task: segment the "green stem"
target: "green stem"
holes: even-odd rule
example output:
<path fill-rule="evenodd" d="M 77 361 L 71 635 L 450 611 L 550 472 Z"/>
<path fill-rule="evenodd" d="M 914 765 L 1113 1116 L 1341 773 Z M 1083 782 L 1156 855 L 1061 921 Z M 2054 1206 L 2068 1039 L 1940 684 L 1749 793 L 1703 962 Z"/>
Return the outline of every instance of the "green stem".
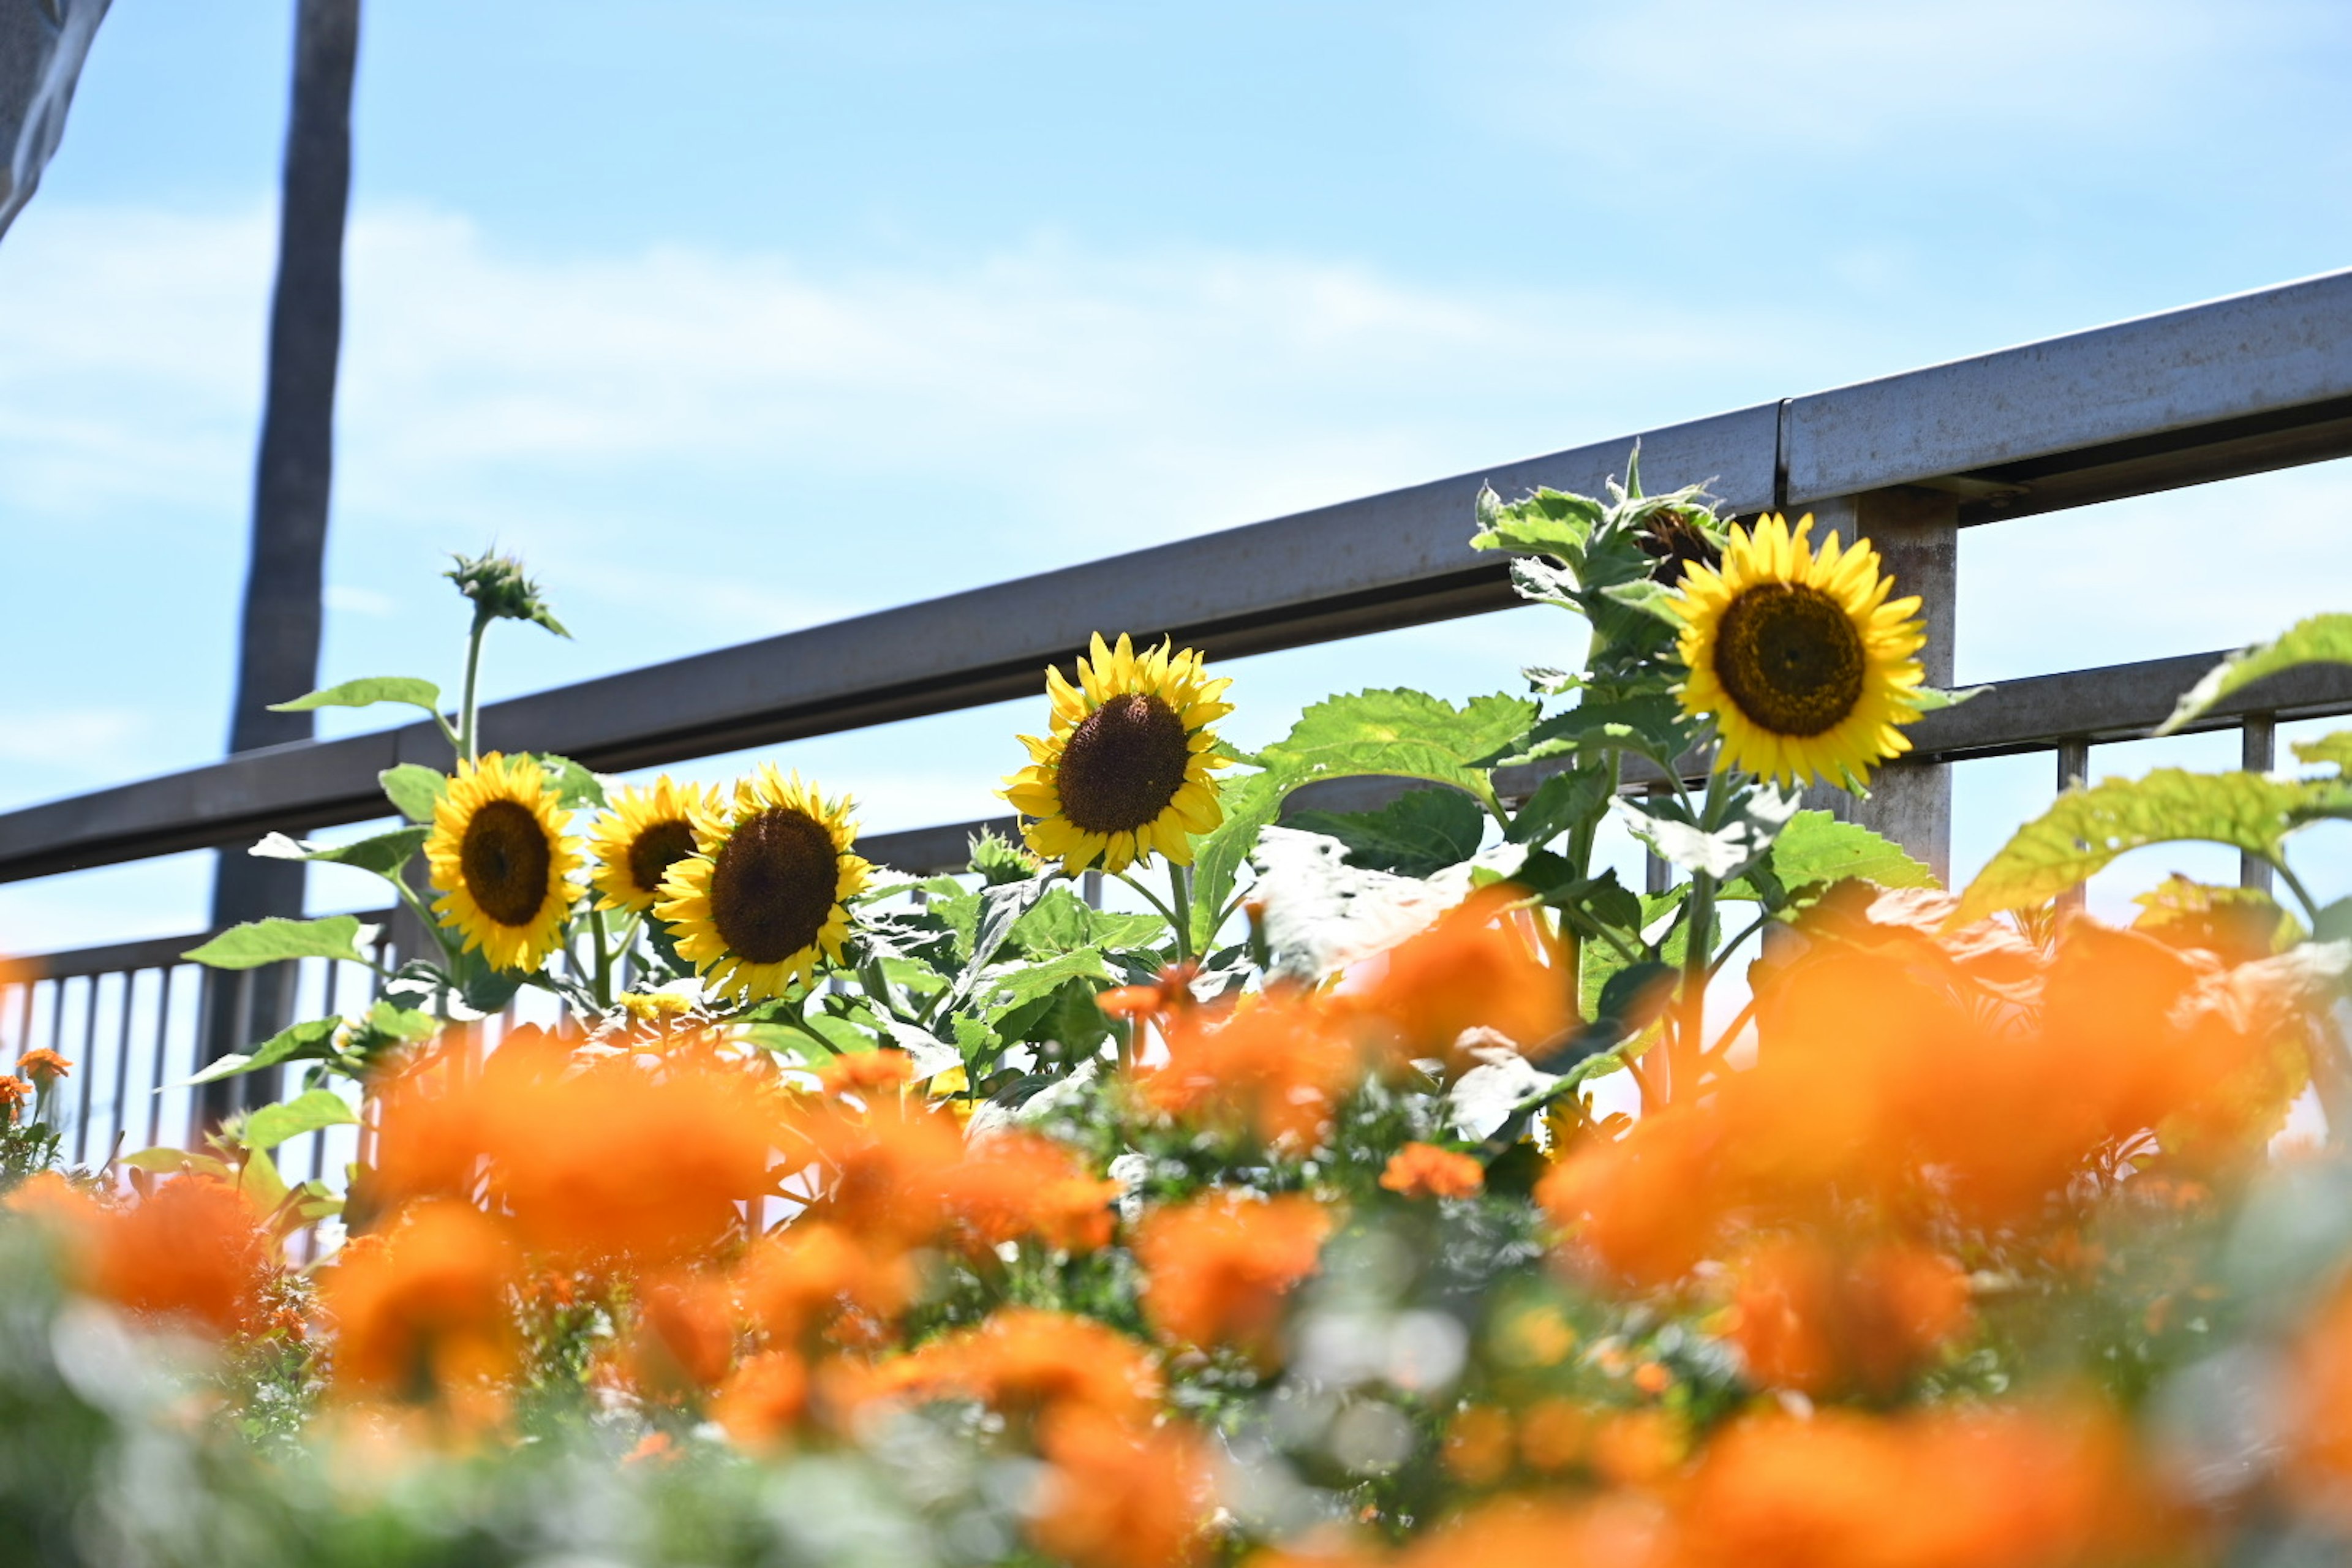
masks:
<path fill-rule="evenodd" d="M 2315 928 L 2319 916 L 2319 907 L 2308 891 L 2288 867 L 2282 856 L 2270 856 L 2265 858 L 2305 909 L 2307 923 Z"/>
<path fill-rule="evenodd" d="M 1769 914 L 1759 914 L 1757 918 L 1725 943 L 1721 952 L 1715 955 L 1709 965 L 1709 975 L 1718 973 L 1723 964 L 1746 940 L 1764 927 L 1769 918 Z"/>
<path fill-rule="evenodd" d="M 896 1004 L 891 987 L 878 960 L 869 960 L 858 966 L 857 974 L 869 1001 L 891 1016 L 905 1018 L 906 1013 Z"/>
<path fill-rule="evenodd" d="M 1171 859 L 1167 863 L 1174 914 L 1171 921 L 1176 936 L 1179 963 L 1188 962 L 1192 956 L 1190 920 L 1192 902 L 1190 879 L 1187 869 Z"/>
<path fill-rule="evenodd" d="M 1685 950 L 1679 1013 L 1670 1059 L 1669 1097 L 1683 1101 L 1696 1095 L 1705 1049 L 1706 991 L 1713 971 L 1712 932 L 1715 922 L 1716 878 L 1694 868 L 1686 903 Z M 1716 830 L 1729 795 L 1728 772 L 1710 772 L 1706 801 L 1698 825 L 1703 833 Z"/>
<path fill-rule="evenodd" d="M 593 995 L 600 1011 L 609 1010 L 612 1005 L 611 981 L 613 954 L 607 944 L 607 935 L 603 909 L 592 905 L 589 914 L 592 942 L 595 956 Z"/>
<path fill-rule="evenodd" d="M 1112 874 L 1115 878 L 1147 901 L 1156 912 L 1160 914 L 1173 931 L 1179 930 L 1180 923 L 1166 903 L 1124 871 Z"/>
<path fill-rule="evenodd" d="M 458 755 L 462 762 L 477 762 L 478 753 L 478 683 L 480 655 L 487 630 L 493 617 L 478 610 L 470 631 L 465 668 L 458 736 Z"/>

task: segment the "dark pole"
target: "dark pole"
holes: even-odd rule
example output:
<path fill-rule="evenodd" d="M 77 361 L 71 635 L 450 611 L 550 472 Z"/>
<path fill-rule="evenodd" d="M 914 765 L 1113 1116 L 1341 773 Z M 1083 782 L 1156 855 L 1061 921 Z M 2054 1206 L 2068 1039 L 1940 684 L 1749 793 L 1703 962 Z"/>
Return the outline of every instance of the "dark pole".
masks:
<path fill-rule="evenodd" d="M 332 465 L 333 412 L 341 311 L 341 263 L 350 174 L 350 116 L 359 21 L 359 0 L 298 0 L 291 106 L 284 162 L 278 264 L 270 322 L 265 411 L 256 474 L 250 551 L 228 750 L 236 752 L 311 737 L 312 715 L 268 711 L 316 686 L 321 626 L 322 573 Z M 292 999 L 293 965 L 283 964 L 252 972 L 250 988 L 226 977 L 206 986 L 205 1058 L 240 1049 L 286 1026 Z M 212 913 L 215 925 L 303 912 L 303 866 L 229 850 L 217 861 Z M 276 1085 L 233 1078 L 207 1088 L 205 1110 L 208 1121 L 267 1097 Z"/>

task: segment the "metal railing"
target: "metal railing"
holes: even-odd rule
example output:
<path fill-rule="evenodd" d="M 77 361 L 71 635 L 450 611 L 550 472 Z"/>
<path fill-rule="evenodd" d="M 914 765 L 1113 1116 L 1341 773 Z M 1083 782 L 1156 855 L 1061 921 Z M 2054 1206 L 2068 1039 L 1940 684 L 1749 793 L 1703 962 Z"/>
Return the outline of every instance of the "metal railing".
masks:
<path fill-rule="evenodd" d="M 1799 509 L 1875 542 L 1906 591 L 1923 595 L 1931 682 L 1950 683 L 1959 529 L 2352 455 L 2352 270 L 1808 395 L 1795 396 L 496 703 L 483 721 L 509 748 L 560 752 L 605 772 L 649 766 L 997 701 L 1034 691 L 1041 665 L 1070 667 L 1097 627 L 1172 637 L 1223 659 L 1511 607 L 1506 565 L 1466 546 L 1474 500 L 1482 484 L 1510 496 L 1539 485 L 1598 494 L 1638 440 L 1652 488 L 1705 480 L 1734 514 Z M 19 879 L 382 816 L 377 773 L 401 762 L 438 763 L 446 747 L 429 723 L 280 747 L 0 815 L 0 881 Z M 1951 762 L 2033 751 L 2057 752 L 2059 785 L 2087 773 L 2089 746 L 2148 736 L 2221 650 L 2007 681 L 1967 705 L 1927 715 L 1912 731 L 1914 759 L 1887 770 L 1872 799 L 1842 805 L 1943 869 L 1948 857 Z M 80 1032 L 86 1053 L 114 1041 L 114 1066 L 79 1080 L 72 1145 L 94 1151 L 142 1114 L 173 1131 L 193 1113 L 184 1099 L 137 1095 L 195 1059 L 194 984 L 169 961 L 201 935 L 35 959 L 37 978 L 0 989 L 0 1042 L 18 1048 Z M 2247 766 L 2268 767 L 2278 721 L 2352 712 L 2352 668 L 2294 670 L 2246 689 L 2190 728 L 2242 730 Z M 970 831 L 1003 819 L 868 837 L 859 847 L 870 858 L 918 872 L 959 868 Z M 131 1021 L 137 974 L 160 973 L 153 1026 Z M 1362 805 L 1402 785 L 1350 780 L 1318 789 Z M 121 975 L 120 1016 L 98 1013 L 102 978 Z M 76 979 L 88 990 L 83 1012 L 68 1016 L 66 989 Z M 1540 775 L 1525 769 L 1502 785 L 1521 794 Z"/>

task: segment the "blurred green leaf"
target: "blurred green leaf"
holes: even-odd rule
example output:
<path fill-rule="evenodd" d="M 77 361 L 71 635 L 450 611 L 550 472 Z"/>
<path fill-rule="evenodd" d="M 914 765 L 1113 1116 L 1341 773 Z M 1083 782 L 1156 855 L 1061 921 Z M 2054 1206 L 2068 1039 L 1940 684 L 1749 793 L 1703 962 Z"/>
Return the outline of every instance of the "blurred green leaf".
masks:
<path fill-rule="evenodd" d="M 258 1108 L 246 1120 L 241 1142 L 254 1152 L 273 1148 L 295 1137 L 330 1126 L 356 1124 L 360 1118 L 342 1097 L 328 1089 L 317 1088 L 292 1100 Z"/>
<path fill-rule="evenodd" d="M 1348 863 L 1362 869 L 1381 870 L 1410 877 L 1426 877 L 1476 855 L 1488 820 L 1475 801 L 1454 789 L 1428 788 L 1412 791 L 1373 811 L 1343 814 L 1311 810 L 1293 814 L 1286 826 L 1336 838 L 1348 846 Z"/>
<path fill-rule="evenodd" d="M 249 1053 L 226 1053 L 183 1082 L 188 1086 L 199 1085 L 299 1059 L 324 1058 L 333 1054 L 333 1042 L 343 1020 L 331 1016 L 298 1023 L 278 1033 Z"/>
<path fill-rule="evenodd" d="M 2263 678 L 2306 664 L 2319 662 L 2352 664 L 2352 614 L 2330 613 L 2306 618 L 2269 642 L 2252 645 L 2232 655 L 2212 669 L 2181 698 L 2172 714 L 2154 733 L 2167 735 L 2200 717 L 2220 702 Z"/>
<path fill-rule="evenodd" d="M 315 957 L 362 963 L 370 962 L 358 947 L 363 927 L 356 916 L 338 915 L 313 920 L 290 920 L 275 916 L 236 926 L 181 956 L 184 959 L 218 969 L 243 970 L 295 959 Z"/>
<path fill-rule="evenodd" d="M 413 826 L 394 830 L 342 845 L 322 845 L 295 840 L 283 834 L 269 834 L 249 851 L 257 857 L 345 865 L 389 878 L 396 877 L 401 867 L 422 847 L 433 830 L 425 826 Z"/>
<path fill-rule="evenodd" d="M 362 708 L 382 703 L 394 703 L 416 707 L 433 714 L 440 713 L 440 694 L 436 684 L 420 679 L 399 677 L 359 679 L 314 691 L 287 702 L 271 705 L 270 711 L 304 711 L 329 707 Z"/>
<path fill-rule="evenodd" d="M 428 825 L 434 820 L 435 805 L 449 782 L 447 776 L 435 769 L 414 763 L 401 763 L 378 774 L 385 797 L 410 821 Z"/>
<path fill-rule="evenodd" d="M 2042 903 L 2074 887 L 2131 849 L 2162 842 L 2210 841 L 2264 856 L 2275 856 L 2284 837 L 2304 821 L 2306 813 L 2343 802 L 2346 786 L 2336 781 L 2283 781 L 2251 773 L 2199 773 L 2179 769 L 2158 769 L 2137 780 L 2110 778 L 2093 787 L 2069 789 L 2042 816 L 2022 826 L 1970 883 L 1948 924 L 1956 928 L 2000 910 Z"/>

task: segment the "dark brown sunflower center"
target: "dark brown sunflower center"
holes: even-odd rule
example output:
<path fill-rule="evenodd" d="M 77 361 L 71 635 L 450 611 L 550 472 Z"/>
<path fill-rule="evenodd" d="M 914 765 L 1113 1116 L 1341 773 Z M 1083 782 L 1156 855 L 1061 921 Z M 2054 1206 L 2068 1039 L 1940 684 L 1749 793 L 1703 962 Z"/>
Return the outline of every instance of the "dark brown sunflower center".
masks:
<path fill-rule="evenodd" d="M 789 806 L 772 806 L 738 825 L 718 854 L 710 881 L 711 917 L 716 930 L 734 955 L 755 963 L 775 963 L 814 944 L 833 906 L 838 875 L 837 854 L 827 828 L 805 813 Z"/>
<path fill-rule="evenodd" d="M 1725 610 L 1718 627 L 1715 661 L 1716 676 L 1744 716 L 1768 731 L 1788 736 L 1811 737 L 1832 730 L 1853 712 L 1864 691 L 1865 661 L 1862 637 L 1842 605 L 1820 590 L 1801 584 L 1765 584 L 1742 591 Z"/>
<path fill-rule="evenodd" d="M 1169 805 L 1183 783 L 1191 754 L 1187 733 L 1180 715 L 1160 697 L 1130 693 L 1110 699 L 1081 722 L 1066 742 L 1056 784 L 1064 815 L 1075 826 L 1087 832 L 1108 834 L 1132 830 L 1154 820 Z"/>
<path fill-rule="evenodd" d="M 693 831 L 688 821 L 674 819 L 653 823 L 636 835 L 628 847 L 627 864 L 632 883 L 641 893 L 651 894 L 656 892 L 669 866 L 694 851 Z"/>
<path fill-rule="evenodd" d="M 502 926 L 528 925 L 539 912 L 548 892 L 551 849 L 548 834 L 533 812 L 512 800 L 494 799 L 479 806 L 469 817 L 461 845 L 460 864 L 466 889 L 481 910 Z"/>

